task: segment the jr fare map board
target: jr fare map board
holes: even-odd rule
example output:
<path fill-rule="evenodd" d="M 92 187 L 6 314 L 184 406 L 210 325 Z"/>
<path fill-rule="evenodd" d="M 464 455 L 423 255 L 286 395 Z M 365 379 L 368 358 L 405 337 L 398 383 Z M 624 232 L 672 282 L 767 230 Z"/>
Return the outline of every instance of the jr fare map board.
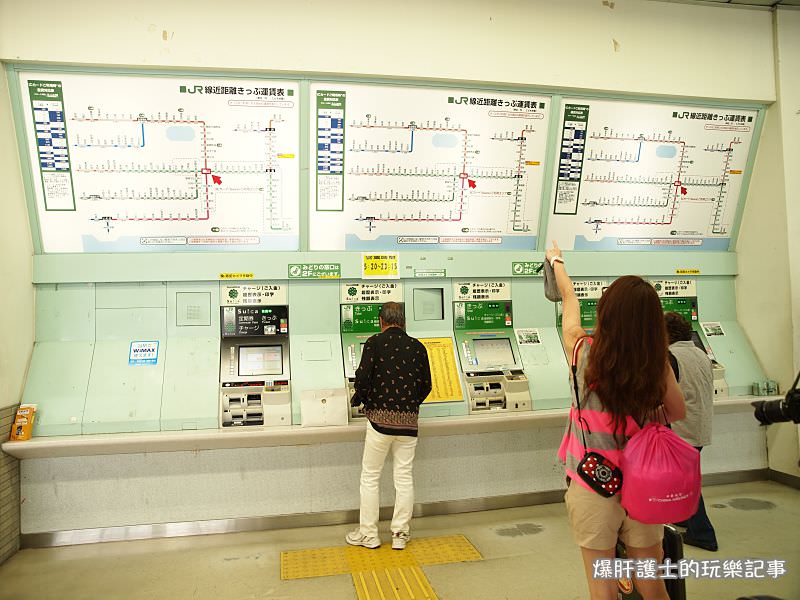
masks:
<path fill-rule="evenodd" d="M 31 72 L 21 72 L 20 81 L 34 192 L 44 252 L 105 252 L 245 250 L 297 250 L 299 239 L 299 119 L 298 84 L 281 81 Z"/>
<path fill-rule="evenodd" d="M 426 250 L 535 249 L 538 229 L 550 96 L 471 90 L 450 90 L 393 86 L 313 84 L 312 89 L 310 237 L 312 250 L 364 250 L 411 249 Z"/>
<path fill-rule="evenodd" d="M 562 248 L 581 250 L 728 250 L 738 206 L 742 198 L 742 187 L 758 112 L 754 110 L 733 109 L 604 100 L 565 99 L 562 104 L 557 141 L 559 145 L 555 169 L 547 238 L 557 240 Z"/>

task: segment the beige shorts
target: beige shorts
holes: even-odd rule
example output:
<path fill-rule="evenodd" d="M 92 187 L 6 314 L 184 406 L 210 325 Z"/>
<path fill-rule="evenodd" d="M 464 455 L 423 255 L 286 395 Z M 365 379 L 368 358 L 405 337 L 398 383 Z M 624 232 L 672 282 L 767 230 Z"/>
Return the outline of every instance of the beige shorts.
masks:
<path fill-rule="evenodd" d="M 663 525 L 650 525 L 639 522 L 629 517 L 620 502 L 620 494 L 605 498 L 573 481 L 569 486 L 565 497 L 565 501 L 574 538 L 579 546 L 595 550 L 607 550 L 615 547 L 619 537 L 627 546 L 635 548 L 645 548 L 660 544 L 663 537 Z"/>

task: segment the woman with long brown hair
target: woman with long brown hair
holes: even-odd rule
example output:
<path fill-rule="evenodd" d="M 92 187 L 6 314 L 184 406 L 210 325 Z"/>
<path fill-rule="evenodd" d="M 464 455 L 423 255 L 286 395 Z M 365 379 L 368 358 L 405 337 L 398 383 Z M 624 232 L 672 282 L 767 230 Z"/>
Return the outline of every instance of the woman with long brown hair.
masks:
<path fill-rule="evenodd" d="M 626 441 L 648 422 L 663 417 L 670 421 L 680 420 L 685 414 L 684 400 L 668 361 L 668 341 L 661 304 L 654 287 L 640 277 L 626 276 L 616 279 L 603 294 L 597 305 L 597 320 L 591 343 L 581 341 L 577 358 L 577 385 L 580 398 L 580 415 L 573 399 L 568 425 L 559 450 L 559 458 L 564 462 L 568 485 L 565 501 L 573 534 L 581 550 L 592 600 L 617 599 L 617 580 L 595 578 L 594 561 L 614 558 L 617 539 L 623 540 L 630 559 L 655 559 L 660 564 L 663 557 L 662 546 L 663 526 L 643 524 L 629 517 L 621 505 L 619 494 L 606 497 L 597 492 L 578 475 L 578 466 L 587 452 L 595 452 L 618 466 Z M 577 343 L 588 335 L 581 325 L 579 304 L 558 246 L 553 241 L 553 247 L 545 253 L 553 268 L 562 300 L 562 337 L 567 357 L 571 359 Z M 669 600 L 664 583 L 661 579 L 637 579 L 637 589 L 646 600 Z"/>

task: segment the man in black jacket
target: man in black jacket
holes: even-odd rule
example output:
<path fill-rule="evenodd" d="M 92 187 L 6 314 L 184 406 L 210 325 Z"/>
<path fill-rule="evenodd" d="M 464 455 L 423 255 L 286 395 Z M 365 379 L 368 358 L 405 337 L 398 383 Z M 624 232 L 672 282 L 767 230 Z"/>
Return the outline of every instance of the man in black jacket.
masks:
<path fill-rule="evenodd" d="M 431 391 L 431 374 L 426 350 L 423 344 L 404 332 L 405 318 L 402 305 L 388 301 L 380 310 L 381 332 L 369 338 L 365 344 L 355 379 L 355 393 L 352 400 L 354 407 L 362 404 L 368 420 L 360 483 L 360 527 L 345 537 L 348 544 L 373 548 L 381 546 L 377 528 L 379 512 L 379 481 L 386 455 L 392 450 L 394 483 L 396 492 L 394 513 L 391 525 L 393 549 L 403 550 L 409 538 L 409 525 L 413 510 L 413 488 L 412 465 L 416 447 L 419 407 Z"/>

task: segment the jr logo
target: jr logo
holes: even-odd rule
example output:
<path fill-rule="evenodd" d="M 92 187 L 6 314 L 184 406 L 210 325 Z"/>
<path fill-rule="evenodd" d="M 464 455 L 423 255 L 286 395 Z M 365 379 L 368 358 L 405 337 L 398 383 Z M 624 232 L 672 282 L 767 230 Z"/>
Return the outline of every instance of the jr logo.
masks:
<path fill-rule="evenodd" d="M 469 98 L 463 96 L 458 98 L 454 97 L 448 97 L 448 103 L 463 104 L 468 104 L 469 102 Z"/>
<path fill-rule="evenodd" d="M 196 85 L 190 88 L 182 85 L 180 88 L 180 93 L 192 93 L 190 94 L 198 93 L 203 94 L 203 85 Z"/>

